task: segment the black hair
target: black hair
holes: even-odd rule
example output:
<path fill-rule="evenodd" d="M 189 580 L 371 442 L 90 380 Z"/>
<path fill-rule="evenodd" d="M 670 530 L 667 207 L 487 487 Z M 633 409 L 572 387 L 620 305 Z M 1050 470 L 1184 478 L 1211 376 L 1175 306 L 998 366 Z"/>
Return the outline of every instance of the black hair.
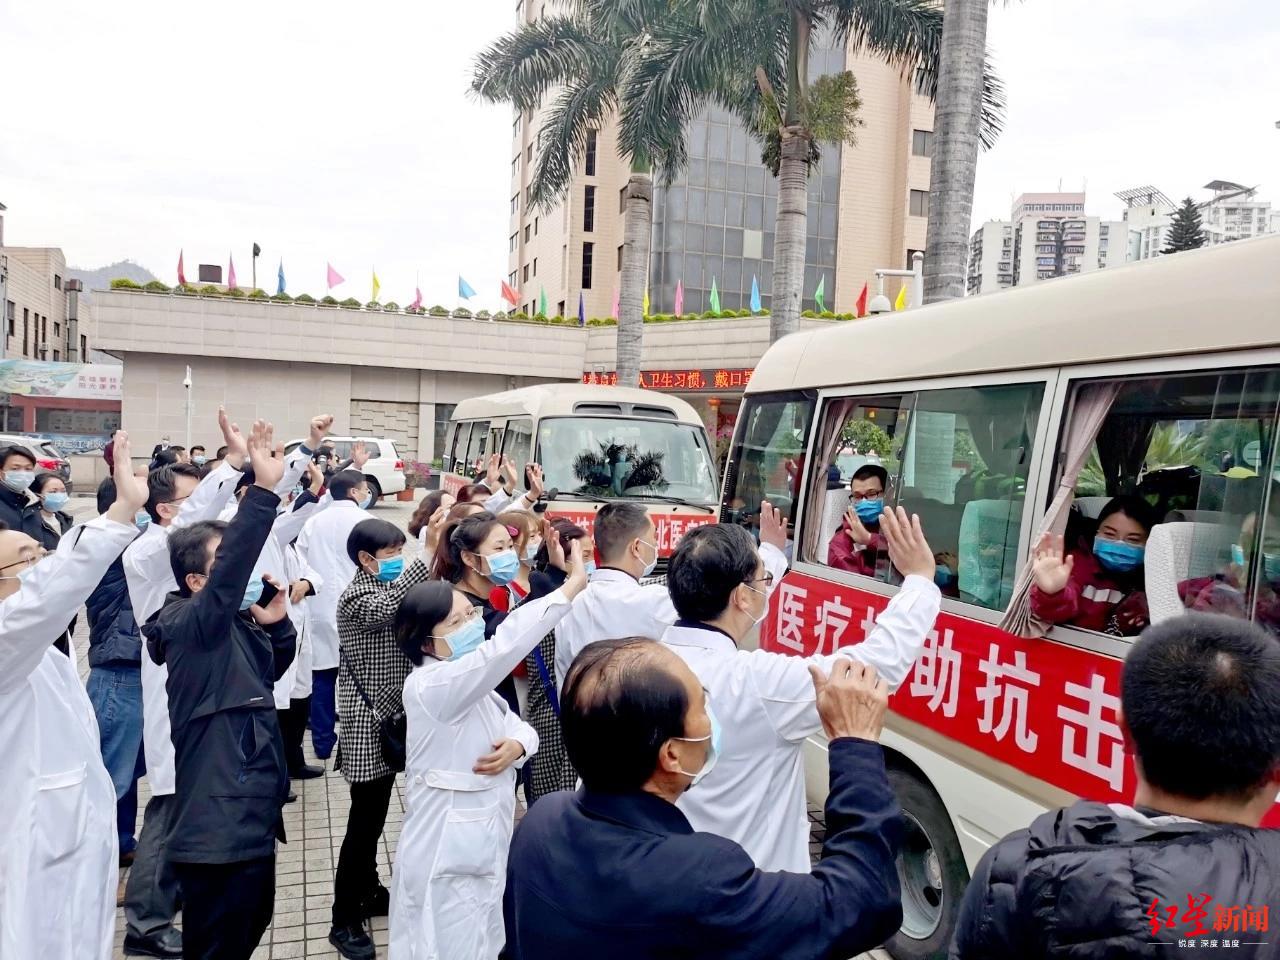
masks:
<path fill-rule="evenodd" d="M 366 478 L 361 472 L 349 469 L 341 471 L 333 476 L 329 483 L 329 490 L 335 503 L 349 498 L 350 492 L 361 484 L 366 482 Z"/>
<path fill-rule="evenodd" d="M 191 447 L 191 452 L 193 456 L 197 450 L 203 453 L 207 452 L 204 446 L 196 444 Z"/>
<path fill-rule="evenodd" d="M 597 513 L 593 526 L 593 537 L 597 551 L 605 562 L 612 563 L 621 559 L 625 550 L 633 540 L 645 536 L 650 522 L 645 507 L 637 503 L 615 502 L 602 507 Z"/>
<path fill-rule="evenodd" d="M 672 738 L 684 736 L 689 700 L 685 687 L 676 676 L 653 660 L 661 645 L 646 638 L 632 637 L 598 641 L 587 646 L 575 659 L 565 679 L 561 700 L 562 737 L 570 760 L 586 788 L 608 793 L 624 793 L 639 790 L 654 774 L 662 745 Z"/>
<path fill-rule="evenodd" d="M 42 493 L 43 489 L 53 480 L 62 480 L 59 475 L 50 471 L 42 471 L 35 476 L 31 485 L 30 489 L 32 493 L 38 496 Z"/>
<path fill-rule="evenodd" d="M 447 558 L 447 563 L 437 565 L 441 568 L 441 579 L 454 583 L 460 582 L 468 569 L 462 558 L 463 553 L 476 553 L 494 528 L 503 524 L 492 513 L 485 511 L 467 518 L 458 523 L 449 534 L 446 549 L 438 551 L 442 558 Z"/>
<path fill-rule="evenodd" d="M 171 568 L 180 596 L 191 596 L 186 581 L 186 576 L 193 573 L 204 574 L 209 563 L 208 544 L 213 539 L 222 537 L 227 526 L 224 521 L 199 521 L 189 526 L 172 529 L 168 537 Z"/>
<path fill-rule="evenodd" d="M 1099 526 L 1112 516 L 1118 514 L 1125 516 L 1137 523 L 1149 534 L 1153 528 L 1159 521 L 1159 516 L 1154 508 L 1144 499 L 1135 495 L 1119 495 L 1110 500 L 1100 513 L 1098 519 Z"/>
<path fill-rule="evenodd" d="M 851 477 L 851 485 L 853 481 L 866 481 L 874 478 L 880 481 L 882 489 L 887 491 L 889 474 L 883 466 L 875 464 L 868 463 L 859 468 Z"/>
<path fill-rule="evenodd" d="M 1121 681 L 1121 704 L 1144 779 L 1153 786 L 1175 796 L 1197 800 L 1212 797 L 1248 798 L 1267 782 L 1280 764 L 1280 643 L 1263 628 L 1243 620 L 1215 614 L 1187 614 L 1150 626 L 1132 647 L 1124 663 Z"/>
<path fill-rule="evenodd" d="M 559 543 L 567 555 L 572 541 L 587 538 L 587 532 L 584 528 L 563 517 L 554 517 L 550 522 L 554 535 L 558 537 Z M 544 572 L 550 564 L 550 556 L 548 546 L 545 539 L 534 559 L 534 568 Z"/>
<path fill-rule="evenodd" d="M 173 448 L 166 448 L 155 452 L 149 466 L 149 471 L 154 471 L 163 467 L 180 463 L 178 455 Z"/>
<path fill-rule="evenodd" d="M 96 504 L 99 515 L 106 513 L 116 500 L 117 490 L 113 477 L 106 477 L 99 485 L 96 492 Z"/>
<path fill-rule="evenodd" d="M 3 469 L 6 462 L 12 456 L 20 456 L 30 461 L 34 467 L 37 461 L 33 454 L 27 448 L 17 445 L 8 445 L 0 448 L 0 469 Z"/>
<path fill-rule="evenodd" d="M 448 512 L 441 530 L 441 538 L 431 568 L 431 579 L 439 579 L 452 581 L 453 564 L 451 560 L 449 545 L 453 532 L 462 521 L 472 516 L 494 516 L 477 503 L 466 503 L 459 501 L 454 504 Z"/>
<path fill-rule="evenodd" d="M 168 448 L 176 453 L 185 452 L 186 448 L 180 445 L 172 445 Z"/>
<path fill-rule="evenodd" d="M 404 532 L 392 523 L 381 519 L 371 518 L 362 521 L 354 527 L 348 537 L 346 548 L 348 556 L 356 566 L 360 567 L 359 553 L 364 552 L 374 557 L 379 550 L 391 547 L 402 547 L 406 541 Z"/>
<path fill-rule="evenodd" d="M 440 490 L 435 490 L 426 494 L 420 502 L 410 520 L 408 530 L 410 536 L 417 538 L 423 527 L 427 526 L 432 516 L 439 508 L 448 491 Z"/>
<path fill-rule="evenodd" d="M 438 579 L 414 585 L 408 590 L 396 612 L 394 624 L 395 636 L 402 652 L 415 666 L 423 664 L 425 646 L 434 652 L 434 640 L 433 633 L 437 626 L 448 618 L 452 610 L 454 599 L 454 587 L 449 583 Z"/>
<path fill-rule="evenodd" d="M 218 448 L 215 458 L 220 461 L 225 459 L 228 452 L 228 447 L 224 445 Z"/>
<path fill-rule="evenodd" d="M 491 492 L 485 484 L 481 483 L 475 483 L 464 486 L 460 489 L 456 496 L 457 502 L 463 503 L 470 502 L 478 502 L 483 503 L 491 496 Z"/>
<path fill-rule="evenodd" d="M 149 472 L 147 478 L 149 494 L 145 509 L 153 522 L 159 523 L 161 519 L 158 513 L 158 506 L 162 503 L 172 502 L 177 495 L 177 477 L 187 477 L 199 481 L 201 477 L 201 469 L 190 464 L 175 463 Z"/>
<path fill-rule="evenodd" d="M 698 527 L 684 535 L 669 562 L 667 584 L 673 604 L 682 619 L 705 622 L 718 618 L 727 609 L 733 590 L 754 578 L 760 561 L 755 541 L 745 528 L 732 524 L 715 524 Z"/>

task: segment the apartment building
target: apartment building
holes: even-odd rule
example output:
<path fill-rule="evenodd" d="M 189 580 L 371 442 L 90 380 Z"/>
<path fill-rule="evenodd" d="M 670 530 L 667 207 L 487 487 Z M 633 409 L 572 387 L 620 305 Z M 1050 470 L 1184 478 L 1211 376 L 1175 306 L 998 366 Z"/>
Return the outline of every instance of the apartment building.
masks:
<path fill-rule="evenodd" d="M 877 267 L 909 267 L 912 253 L 925 247 L 933 116 L 932 107 L 896 69 L 864 56 L 816 44 L 810 60 L 814 76 L 848 69 L 856 75 L 863 104 L 856 145 L 822 144 L 822 159 L 810 175 L 804 309 L 815 308 L 814 292 L 821 281 L 828 309 L 849 310 Z M 689 163 L 682 176 L 669 185 L 655 184 L 649 282 L 651 313 L 674 311 L 677 286 L 682 287 L 684 312 L 709 310 L 713 279 L 723 309 L 749 309 L 753 279 L 760 290 L 763 309 L 770 308 L 777 182 L 760 161 L 760 145 L 728 114 L 713 107 L 696 118 L 687 130 Z M 618 288 L 623 240 L 623 191 L 630 176 L 629 163 L 618 156 L 616 123 L 607 123 L 588 134 L 587 149 L 566 198 L 549 212 L 531 205 L 530 184 L 537 159 L 541 114 L 513 116 L 507 282 L 519 292 L 519 309 L 535 314 L 545 294 L 548 313 L 574 314 L 581 294 L 587 316 L 609 316 Z M 519 18 L 529 21 L 556 11 L 559 3 L 525 0 L 516 7 Z"/>
<path fill-rule="evenodd" d="M 1197 203 L 1208 245 L 1248 238 L 1280 231 L 1280 210 L 1273 209 L 1271 202 L 1256 198 L 1257 188 L 1222 180 L 1212 180 L 1202 188 L 1210 192 L 1209 199 Z M 1143 186 L 1119 192 L 1115 195 L 1127 204 L 1124 216 L 1129 237 L 1129 260 L 1145 260 L 1159 256 L 1166 245 L 1167 234 L 1174 214 L 1179 205 L 1153 186 Z"/>
<path fill-rule="evenodd" d="M 0 203 L 0 301 L 4 309 L 3 358 L 8 359 L 27 359 L 74 362 L 87 362 L 89 334 L 89 307 L 80 295 L 80 282 L 67 279 L 66 259 L 61 249 L 48 247 L 17 247 L 4 245 L 4 205 Z"/>

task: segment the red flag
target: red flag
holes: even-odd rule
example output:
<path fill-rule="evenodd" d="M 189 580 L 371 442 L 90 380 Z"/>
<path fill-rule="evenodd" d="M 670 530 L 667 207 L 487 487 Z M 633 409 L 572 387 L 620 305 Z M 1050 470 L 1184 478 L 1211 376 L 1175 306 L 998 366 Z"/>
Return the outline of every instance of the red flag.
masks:
<path fill-rule="evenodd" d="M 180 254 L 177 269 L 178 285 L 185 285 L 186 283 L 183 260 L 183 252 L 180 248 Z"/>
<path fill-rule="evenodd" d="M 519 294 L 509 285 L 504 280 L 501 284 L 501 297 L 513 307 L 517 306 L 519 302 Z"/>
<path fill-rule="evenodd" d="M 864 286 L 856 302 L 855 316 L 862 317 L 866 315 L 867 308 L 868 288 L 867 282 Z"/>

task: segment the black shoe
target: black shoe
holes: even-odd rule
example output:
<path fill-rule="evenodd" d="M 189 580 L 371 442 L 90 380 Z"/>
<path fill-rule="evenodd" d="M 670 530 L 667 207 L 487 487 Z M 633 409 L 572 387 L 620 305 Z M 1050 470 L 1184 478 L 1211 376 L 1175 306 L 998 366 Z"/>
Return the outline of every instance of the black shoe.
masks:
<path fill-rule="evenodd" d="M 178 960 L 182 957 L 182 934 L 178 929 L 170 928 L 155 936 L 142 936 L 127 932 L 123 946 L 125 956 L 142 956 L 160 958 L 174 958 Z"/>
<path fill-rule="evenodd" d="M 387 888 L 379 884 L 374 893 L 365 900 L 365 912 L 370 918 L 389 916 L 390 894 Z"/>
<path fill-rule="evenodd" d="M 374 943 L 362 927 L 358 926 L 332 927 L 328 940 L 341 955 L 349 960 L 374 960 L 376 953 Z"/>
<path fill-rule="evenodd" d="M 291 790 L 288 794 L 285 803 L 287 804 L 296 802 L 298 799 L 298 795 Z"/>
<path fill-rule="evenodd" d="M 300 780 L 305 780 L 319 778 L 325 776 L 325 767 L 321 767 L 304 765 L 299 768 L 289 771 L 289 775 L 291 779 Z"/>

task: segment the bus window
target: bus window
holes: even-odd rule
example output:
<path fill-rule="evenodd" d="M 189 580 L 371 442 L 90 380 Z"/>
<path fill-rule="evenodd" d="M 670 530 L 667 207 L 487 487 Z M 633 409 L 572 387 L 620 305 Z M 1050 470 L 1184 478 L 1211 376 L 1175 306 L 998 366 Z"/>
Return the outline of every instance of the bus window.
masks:
<path fill-rule="evenodd" d="M 532 423 L 531 419 L 514 419 L 508 422 L 501 452 L 515 464 L 522 485 L 525 467 L 531 458 L 532 444 Z"/>
<path fill-rule="evenodd" d="M 1252 617 L 1280 633 L 1280 563 L 1267 572 L 1267 556 L 1280 556 L 1280 525 L 1266 515 L 1280 504 L 1269 492 L 1276 482 L 1275 448 L 1280 371 L 1272 369 L 1127 378 L 1103 422 L 1090 456 L 1076 482 L 1074 503 L 1066 528 L 1066 547 L 1078 555 L 1072 580 L 1110 595 L 1112 602 L 1105 610 L 1070 610 L 1054 603 L 1054 621 L 1123 636 L 1136 635 L 1154 614 L 1171 615 L 1185 609 Z M 1102 518 L 1114 497 L 1134 495 L 1149 509 L 1150 535 L 1143 548 L 1139 567 L 1127 572 L 1110 570 L 1098 544 L 1114 536 Z M 1043 616 L 1043 601 L 1032 609 Z"/>
<path fill-rule="evenodd" d="M 952 388 L 919 393 L 901 455 L 901 473 L 897 501 L 911 513 L 918 513 L 937 560 L 936 579 L 945 594 L 990 609 L 1003 609 L 1011 598 L 1019 567 L 1018 549 L 1029 467 L 1044 391 L 1043 383 Z"/>
<path fill-rule="evenodd" d="M 485 461 L 490 421 L 472 421 L 470 435 L 465 454 L 461 455 L 462 461 L 456 470 L 471 479 L 483 478 L 487 468 Z"/>
<path fill-rule="evenodd" d="M 794 523 L 803 471 L 804 453 L 816 404 L 815 393 L 805 391 L 778 395 L 749 397 L 744 402 L 726 472 L 720 522 L 742 524 L 758 536 L 760 503 L 766 499 L 781 511 L 788 521 Z"/>

